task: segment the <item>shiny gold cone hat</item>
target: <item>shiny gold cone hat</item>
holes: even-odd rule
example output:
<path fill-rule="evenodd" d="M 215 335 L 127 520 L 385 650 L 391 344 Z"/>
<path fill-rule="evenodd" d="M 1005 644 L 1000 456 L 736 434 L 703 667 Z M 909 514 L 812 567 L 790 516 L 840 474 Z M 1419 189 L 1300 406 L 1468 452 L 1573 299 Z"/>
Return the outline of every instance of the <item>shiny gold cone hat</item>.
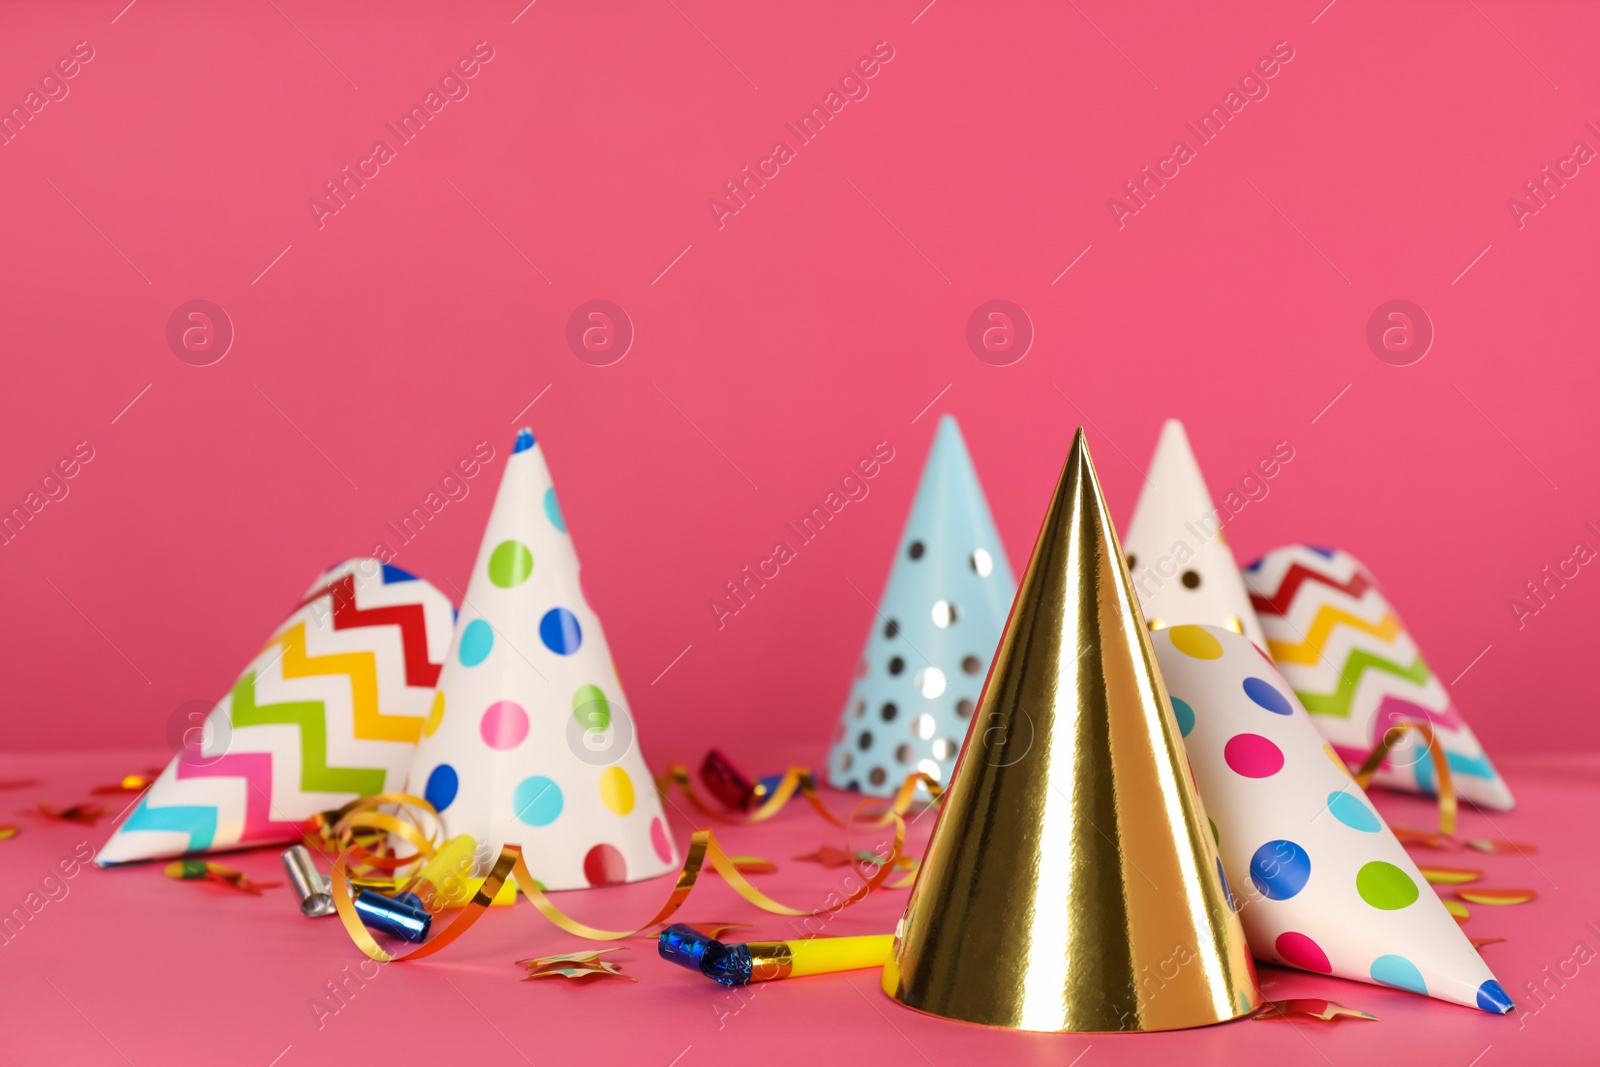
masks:
<path fill-rule="evenodd" d="M 1080 427 L 1041 529 L 896 937 L 893 958 L 883 971 L 883 990 L 908 1007 L 951 1019 L 1022 1030 L 1056 1032 L 1155 1031 L 1213 1024 L 1248 1014 L 1261 1003 L 1254 970 L 1130 580 Z"/>

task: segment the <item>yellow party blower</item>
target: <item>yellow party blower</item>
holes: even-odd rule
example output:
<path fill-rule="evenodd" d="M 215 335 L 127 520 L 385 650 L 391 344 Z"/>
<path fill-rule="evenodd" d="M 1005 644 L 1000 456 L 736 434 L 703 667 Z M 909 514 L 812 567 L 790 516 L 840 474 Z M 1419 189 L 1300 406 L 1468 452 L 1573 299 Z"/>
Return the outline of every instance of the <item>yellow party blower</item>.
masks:
<path fill-rule="evenodd" d="M 661 932 L 657 943 L 661 957 L 702 974 L 726 986 L 741 986 L 755 982 L 884 966 L 892 951 L 893 935 L 881 935 L 811 938 L 800 940 L 724 944 L 686 925 L 676 924 Z"/>

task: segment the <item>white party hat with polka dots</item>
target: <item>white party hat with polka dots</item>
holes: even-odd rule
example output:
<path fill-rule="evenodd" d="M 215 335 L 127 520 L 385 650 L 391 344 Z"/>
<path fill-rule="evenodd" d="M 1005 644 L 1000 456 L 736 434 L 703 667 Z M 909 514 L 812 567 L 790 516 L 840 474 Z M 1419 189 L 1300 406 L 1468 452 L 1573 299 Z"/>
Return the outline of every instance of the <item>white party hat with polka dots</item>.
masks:
<path fill-rule="evenodd" d="M 1496 1013 L 1511 1011 L 1511 1000 L 1336 753 L 1328 745 L 1267 655 L 1240 635 L 1219 627 L 1180 625 L 1152 634 L 1152 642 L 1200 793 L 1253 954 L 1262 961 L 1399 988 Z"/>
<path fill-rule="evenodd" d="M 427 798 L 440 813 L 447 836 L 470 834 L 494 856 L 504 844 L 521 844 L 530 872 L 550 891 L 640 880 L 677 870 L 678 861 L 602 629 L 582 590 L 577 559 L 543 453 L 530 429 L 521 429 L 516 437 L 468 586 L 434 704 L 411 765 L 409 791 Z"/>
<path fill-rule="evenodd" d="M 1165 422 L 1123 545 L 1143 612 L 1152 629 L 1188 623 L 1222 626 L 1244 635 L 1263 648 L 1266 642 L 1237 563 L 1227 545 L 1219 517 L 1181 422 L 1171 418 Z"/>
<path fill-rule="evenodd" d="M 828 758 L 829 784 L 887 797 L 915 770 L 947 783 L 1016 592 L 1016 583 L 955 418 L 941 417 L 897 551 Z"/>

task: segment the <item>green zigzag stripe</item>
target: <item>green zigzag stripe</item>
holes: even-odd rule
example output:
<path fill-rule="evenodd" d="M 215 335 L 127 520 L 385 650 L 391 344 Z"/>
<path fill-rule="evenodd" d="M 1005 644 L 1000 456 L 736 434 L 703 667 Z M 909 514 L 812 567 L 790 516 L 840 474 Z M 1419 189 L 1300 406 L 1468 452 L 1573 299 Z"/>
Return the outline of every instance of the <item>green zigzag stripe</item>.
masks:
<path fill-rule="evenodd" d="M 1358 685 L 1368 669 L 1387 673 L 1421 686 L 1429 679 L 1430 673 L 1420 655 L 1409 668 L 1402 667 L 1384 658 L 1361 649 L 1354 649 L 1340 670 L 1340 683 L 1333 693 L 1320 693 L 1298 690 L 1294 691 L 1310 714 L 1347 718 L 1351 716 L 1351 708 Z"/>
<path fill-rule="evenodd" d="M 231 721 L 235 728 L 274 724 L 294 725 L 300 729 L 301 789 L 307 792 L 325 792 L 366 796 L 383 792 L 386 771 L 380 768 L 340 768 L 327 766 L 326 720 L 325 705 L 318 700 L 262 705 L 256 704 L 254 672 L 247 672 L 236 685 L 232 693 Z"/>

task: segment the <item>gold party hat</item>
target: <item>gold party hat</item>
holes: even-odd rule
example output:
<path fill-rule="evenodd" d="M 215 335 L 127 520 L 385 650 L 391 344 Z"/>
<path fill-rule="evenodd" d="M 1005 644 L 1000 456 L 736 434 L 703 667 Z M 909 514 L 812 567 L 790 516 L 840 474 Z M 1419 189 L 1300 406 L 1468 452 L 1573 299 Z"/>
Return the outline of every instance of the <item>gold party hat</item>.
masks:
<path fill-rule="evenodd" d="M 883 972 L 883 990 L 906 1006 L 942 1017 L 1015 1029 L 1052 1032 L 1156 1031 L 1212 1024 L 1248 1014 L 1261 1003 L 1252 964 L 1131 582 L 1080 427 L 1041 529 L 896 937 L 894 956 Z"/>

